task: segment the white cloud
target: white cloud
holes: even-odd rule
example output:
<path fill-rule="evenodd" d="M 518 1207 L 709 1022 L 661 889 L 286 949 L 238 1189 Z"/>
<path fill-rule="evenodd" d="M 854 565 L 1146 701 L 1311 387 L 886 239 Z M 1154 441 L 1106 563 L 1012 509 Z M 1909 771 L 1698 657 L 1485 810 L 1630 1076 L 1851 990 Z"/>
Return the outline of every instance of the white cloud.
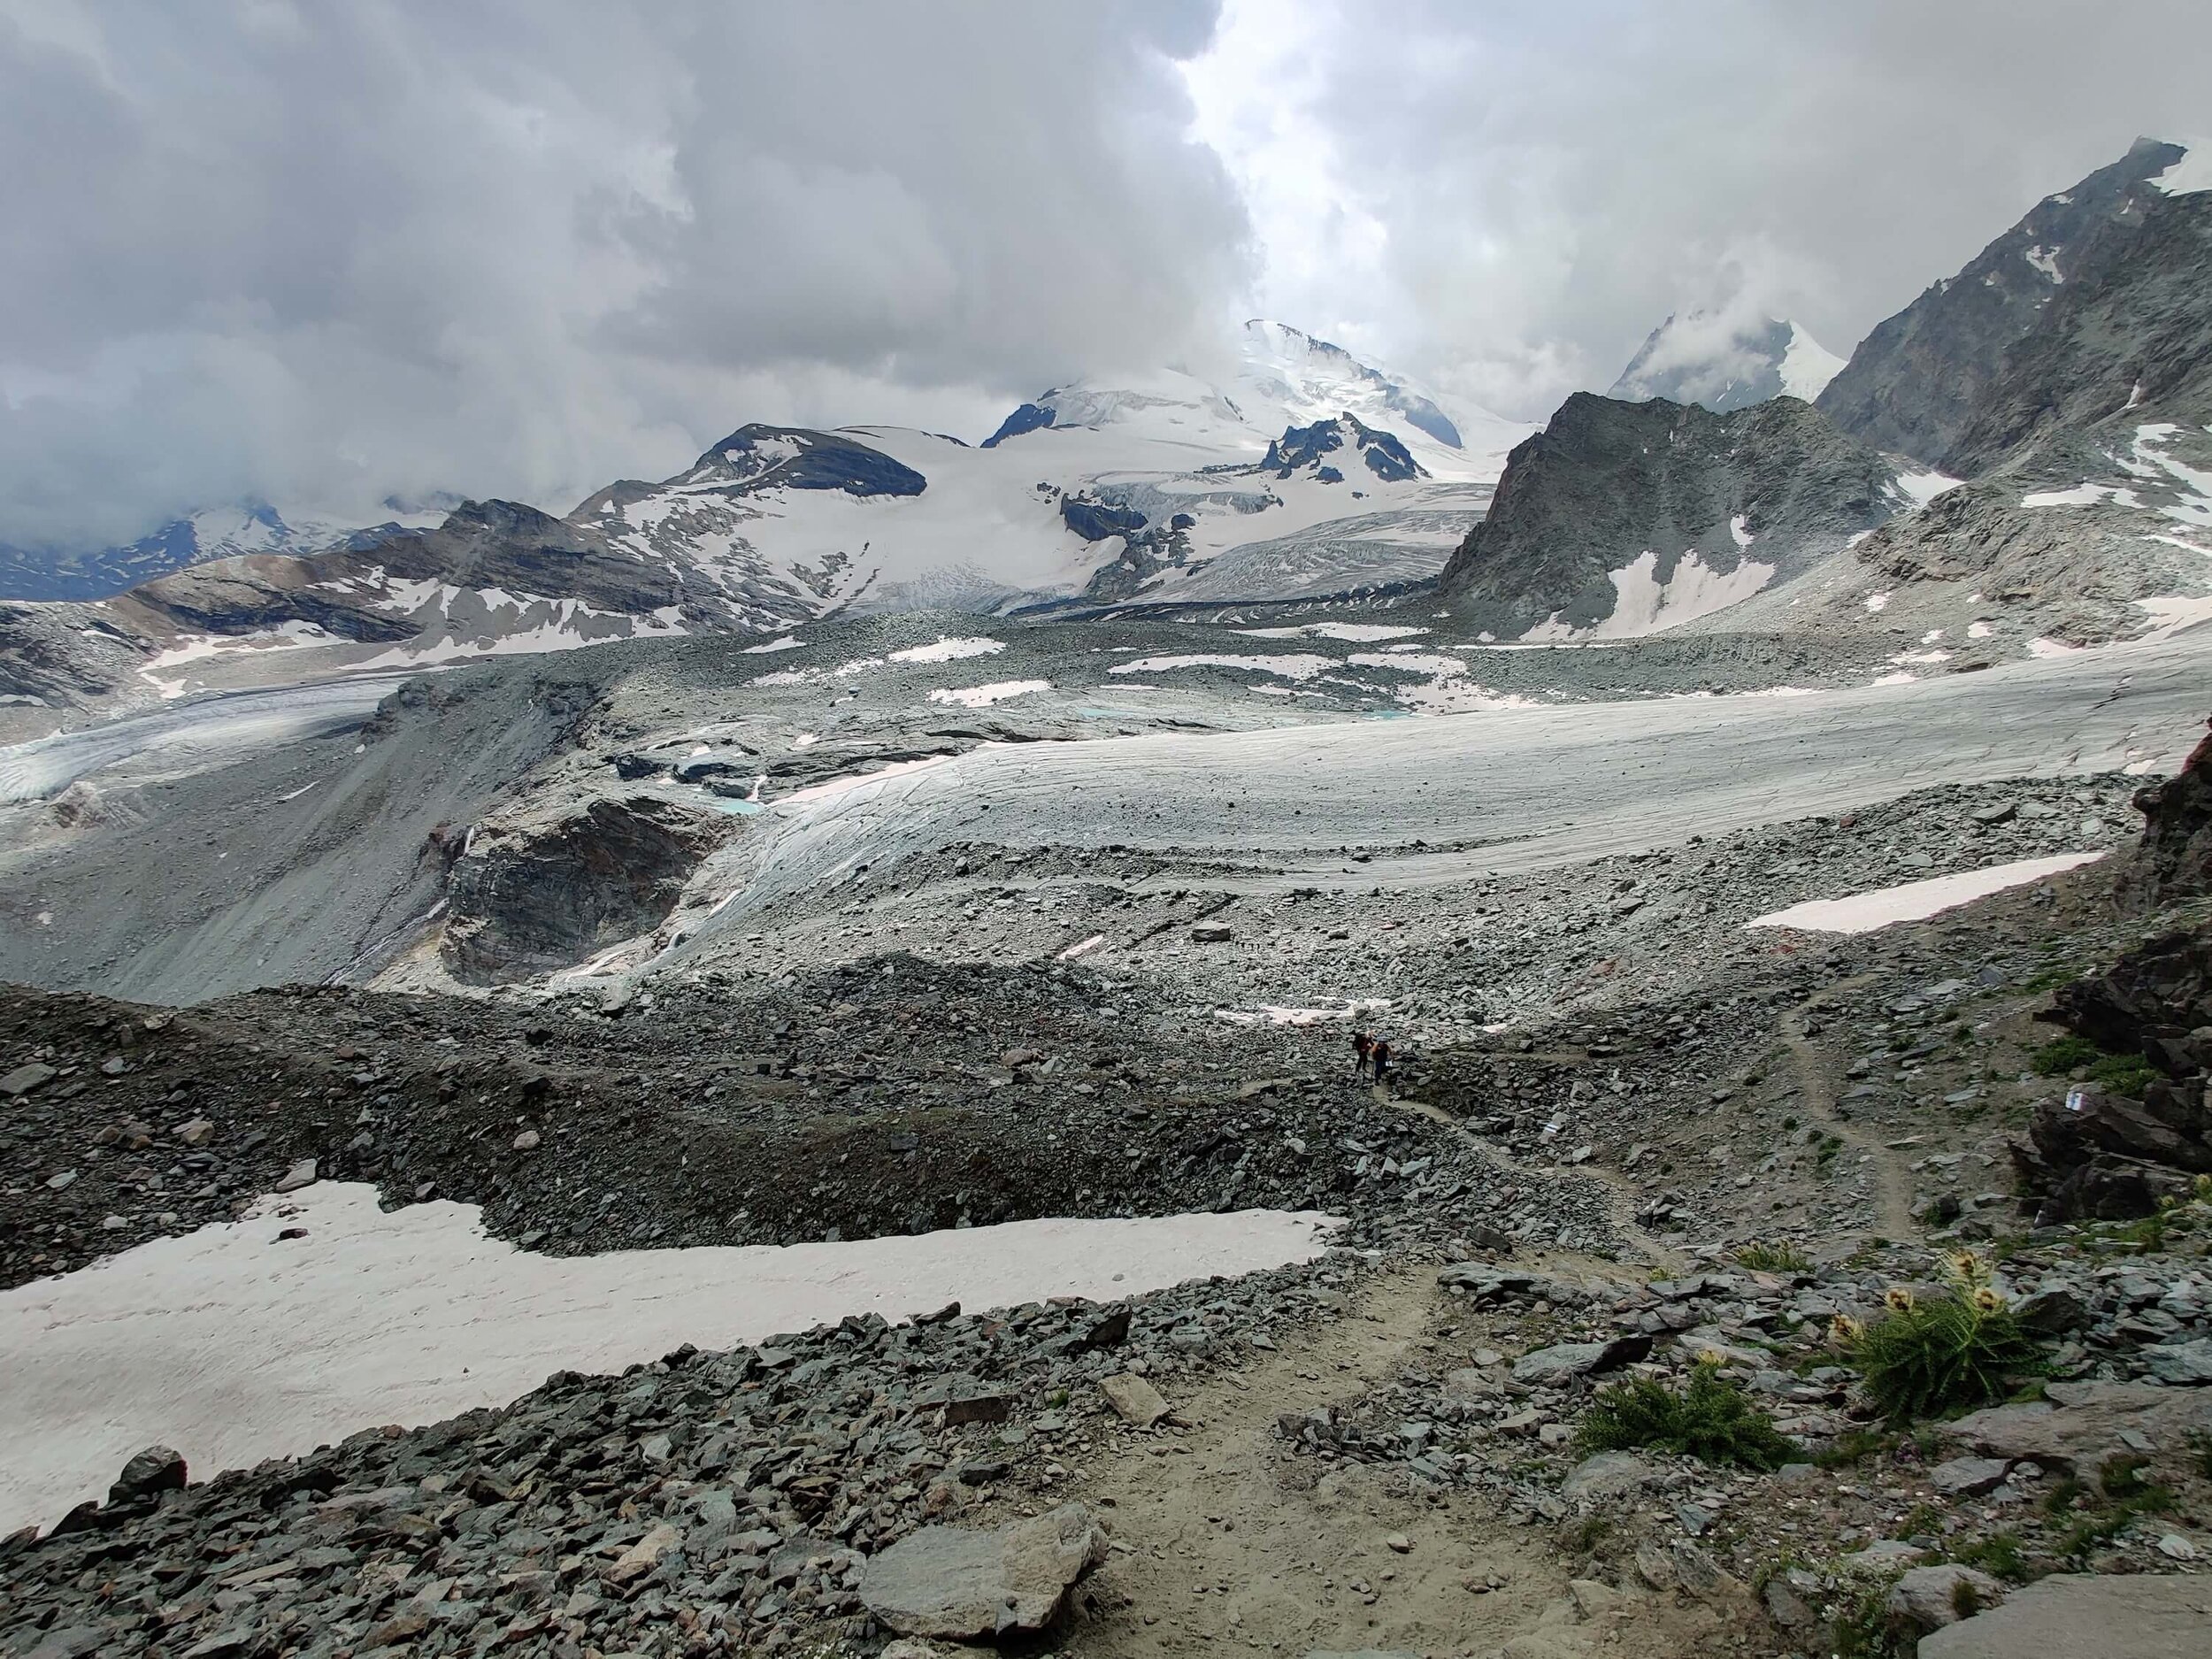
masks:
<path fill-rule="evenodd" d="M 508 495 L 560 510 L 615 475 L 662 476 L 744 420 L 905 421 L 979 437 L 1012 401 L 1071 376 L 1215 358 L 1230 322 L 1256 313 L 1303 326 L 1501 412 L 1540 419 L 1572 388 L 1605 387 L 1669 311 L 1793 316 L 1838 351 L 2014 220 L 2033 200 L 2120 155 L 2136 134 L 2196 125 L 2212 17 L 2198 0 L 2136 0 L 2117 22 L 2085 23 L 2073 0 L 1870 0 L 1848 9 L 1724 0 L 1522 4 L 1405 0 L 1384 12 L 1318 0 L 1136 1 L 1041 6 L 1026 0 L 829 0 L 769 7 L 696 0 L 614 10 L 578 0 L 355 0 L 337 7 L 275 0 L 0 0 L 0 542 L 127 540 L 177 511 L 252 495 L 365 518 L 386 495 Z"/>
<path fill-rule="evenodd" d="M 1173 60 L 1203 47 L 1212 12 L 1204 3 L 1046 8 L 1005 0 L 752 7 L 700 1 L 620 12 L 572 0 L 452 7 L 429 0 L 360 0 L 339 8 L 244 0 L 180 8 L 0 1 L 0 217 L 23 233 L 0 239 L 0 541 L 127 539 L 177 511 L 248 494 L 370 518 L 385 495 L 512 495 L 559 508 L 618 473 L 664 474 L 745 419 L 911 420 L 987 431 L 1010 402 L 1083 367 L 1150 365 L 1192 350 L 1240 279 L 1246 232 L 1238 197 L 1212 152 L 1186 136 L 1192 112 Z"/>
<path fill-rule="evenodd" d="M 1359 342 L 1458 394 L 1517 416 L 1541 419 L 1571 389 L 1604 388 L 1664 315 L 1694 308 L 1794 317 L 1839 352 L 2011 224 L 2038 198 L 2118 157 L 2139 133 L 2166 134 L 2200 125 L 2212 13 L 2195 0 L 2136 0 L 2119 19 L 2090 23 L 2074 0 L 1868 0 L 1850 7 L 1775 5 L 1764 0 L 1583 0 L 1578 4 L 1464 5 L 1460 0 L 1402 0 L 1384 13 L 1331 0 L 1300 6 L 1294 25 L 1267 0 L 1230 0 L 1212 50 L 1186 69 L 1207 133 L 1243 180 L 1265 249 L 1255 295 L 1357 321 Z"/>

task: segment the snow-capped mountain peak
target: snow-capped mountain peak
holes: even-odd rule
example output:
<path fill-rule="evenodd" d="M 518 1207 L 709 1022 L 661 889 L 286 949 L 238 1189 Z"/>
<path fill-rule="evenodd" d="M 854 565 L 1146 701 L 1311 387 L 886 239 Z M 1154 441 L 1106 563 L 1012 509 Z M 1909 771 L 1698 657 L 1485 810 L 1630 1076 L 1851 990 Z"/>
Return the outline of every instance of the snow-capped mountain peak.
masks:
<path fill-rule="evenodd" d="M 1254 319 L 1245 324 L 1240 342 L 1241 388 L 1256 400 L 1279 404 L 1292 417 L 1310 423 L 1340 412 L 1356 415 L 1373 426 L 1409 426 L 1454 450 L 1465 447 L 1461 428 L 1432 396 L 1363 363 L 1344 349 L 1286 325 Z"/>
<path fill-rule="evenodd" d="M 1429 476 L 1394 434 L 1368 426 L 1348 412 L 1332 420 L 1286 428 L 1280 438 L 1271 442 L 1261 467 L 1284 481 L 1302 472 L 1325 483 L 1345 482 L 1344 465 L 1353 465 L 1383 482 L 1402 482 Z"/>
<path fill-rule="evenodd" d="M 2148 180 L 2151 185 L 2164 195 L 2179 196 L 2212 191 L 2212 141 L 2193 140 L 2178 143 L 2184 153 L 2180 157 Z M 2158 141 L 2138 139 L 2138 148 Z"/>
<path fill-rule="evenodd" d="M 779 488 L 838 490 L 855 496 L 919 495 L 927 484 L 925 475 L 845 434 L 755 424 L 743 426 L 703 454 L 683 481 L 687 484 L 710 484 L 741 494 Z"/>
<path fill-rule="evenodd" d="M 1648 337 L 1606 395 L 1617 400 L 1640 403 L 1657 397 L 1725 412 L 1786 394 L 1810 403 L 1844 365 L 1844 359 L 1824 349 L 1800 324 L 1786 319 L 1735 317 L 1693 310 L 1671 315 Z"/>

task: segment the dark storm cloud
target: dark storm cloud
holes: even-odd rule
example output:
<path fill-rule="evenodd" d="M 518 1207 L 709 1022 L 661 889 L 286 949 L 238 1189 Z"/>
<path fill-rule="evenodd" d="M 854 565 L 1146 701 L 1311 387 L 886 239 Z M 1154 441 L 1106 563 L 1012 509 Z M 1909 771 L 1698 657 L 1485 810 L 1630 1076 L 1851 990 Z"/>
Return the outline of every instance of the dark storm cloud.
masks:
<path fill-rule="evenodd" d="M 1245 227 L 1237 199 L 1212 152 L 1185 140 L 1190 109 L 1171 60 L 1206 43 L 1210 4 L 1038 6 L 1005 0 L 911 5 L 684 4 L 627 9 L 546 0 L 457 7 L 420 0 L 62 5 L 0 2 L 0 540 L 36 542 L 124 538 L 180 510 L 249 495 L 364 513 L 388 494 L 507 493 L 556 504 L 619 472 L 666 471 L 744 419 L 993 418 L 1006 399 L 1082 367 L 1154 363 L 1179 352 L 1225 307 L 1243 272 Z"/>

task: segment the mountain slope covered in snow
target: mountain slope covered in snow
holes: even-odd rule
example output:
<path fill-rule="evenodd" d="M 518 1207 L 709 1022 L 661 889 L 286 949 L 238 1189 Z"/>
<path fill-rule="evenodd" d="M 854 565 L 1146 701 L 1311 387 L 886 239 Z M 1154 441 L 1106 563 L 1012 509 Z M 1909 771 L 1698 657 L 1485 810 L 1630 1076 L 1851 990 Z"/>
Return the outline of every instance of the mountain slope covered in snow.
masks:
<path fill-rule="evenodd" d="M 1658 398 L 1678 403 L 1694 403 L 1723 413 L 1785 394 L 1808 402 L 1815 400 L 1844 364 L 1795 322 L 1768 318 L 1746 321 L 1695 311 L 1670 316 L 1647 339 L 1606 396 L 1630 403 Z"/>
<path fill-rule="evenodd" d="M 72 657 L 68 638 L 100 636 L 99 669 L 47 661 L 30 695 L 101 678 L 119 648 L 146 658 L 140 673 L 170 695 L 243 672 L 258 680 L 586 644 L 618 637 L 772 630 L 841 612 L 926 609 L 1086 612 L 1118 605 L 1307 599 L 1388 590 L 1432 578 L 1479 515 L 1522 425 L 1439 399 L 1292 328 L 1254 323 L 1224 385 L 1179 371 L 1057 388 L 1019 409 L 985 445 L 902 427 L 741 426 L 670 479 L 608 484 L 559 519 L 518 503 L 467 503 L 436 530 L 402 529 L 303 558 L 253 548 L 149 581 L 79 616 L 17 617 L 7 633 L 37 641 L 41 659 Z"/>

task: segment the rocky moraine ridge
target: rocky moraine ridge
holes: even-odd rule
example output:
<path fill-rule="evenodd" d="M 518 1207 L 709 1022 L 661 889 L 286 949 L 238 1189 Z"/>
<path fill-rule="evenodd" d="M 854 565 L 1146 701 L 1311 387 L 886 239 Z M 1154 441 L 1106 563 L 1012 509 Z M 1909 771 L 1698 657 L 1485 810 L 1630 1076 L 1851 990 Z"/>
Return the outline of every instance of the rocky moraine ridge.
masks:
<path fill-rule="evenodd" d="M 1283 1031 L 1267 1077 L 1152 1095 L 1125 1064 L 1056 1072 L 1065 1140 L 1137 1151 L 1158 1184 L 1136 1208 L 1317 1194 L 1355 1217 L 1340 1248 L 1312 1264 L 1133 1299 L 844 1323 L 718 1355 L 683 1350 L 619 1377 L 558 1376 L 513 1405 L 419 1429 L 370 1428 L 315 1455 L 200 1480 L 159 1448 L 134 1461 L 109 1496 L 0 1549 L 12 1654 L 183 1654 L 887 1652 L 1043 1631 L 1069 1653 L 1252 1637 L 1308 1649 L 1357 1632 L 1409 1651 L 1499 1654 L 1861 1651 L 1986 1653 L 2008 1618 L 2078 1618 L 2113 1573 L 2150 1574 L 2105 1621 L 2121 1637 L 2190 1615 L 2212 1496 L 2212 1184 L 2203 1183 L 2205 979 L 2162 965 L 2202 946 L 2212 895 L 2202 758 L 2177 780 L 2137 794 L 2147 829 L 2124 858 L 1935 918 L 1806 950 L 1713 955 L 1662 999 L 1621 998 L 1417 1051 L 1391 1089 L 1353 1088 L 1311 1033 Z M 621 1014 L 511 1016 L 350 993 L 250 999 L 169 1015 L 73 997 L 15 1004 L 16 1030 L 81 1033 L 7 1078 L 34 1138 L 134 1112 L 88 1138 L 87 1186 L 128 1160 L 209 1178 L 208 1214 L 238 1204 L 314 1124 L 361 1137 L 333 1161 L 388 1159 L 387 1194 L 429 1169 L 551 1245 L 668 1239 L 682 1181 L 712 1184 L 711 1156 L 681 1179 L 618 1161 L 687 1116 L 676 1091 L 583 1086 L 593 1052 L 706 1028 L 708 1003 L 672 991 Z M 1974 1410 L 1900 1407 L 1864 1332 L 1962 1296 L 1985 1294 L 2021 1345 L 2013 1378 Z M 2101 1148 L 2147 1177 L 2073 1209 L 2008 1172 L 2072 1098 L 2101 1094 L 2161 1134 Z M 712 1071 L 736 1115 L 815 1134 L 874 1079 L 804 1046 L 761 1070 Z M 553 1187 L 519 1174 L 549 1156 L 623 1185 L 646 1204 L 563 1241 Z M 914 1033 L 1007 1032 L 1020 974 L 941 980 Z M 769 1003 L 821 1023 L 892 1018 L 897 963 Z M 269 1121 L 209 1110 L 201 1086 L 241 1064 L 296 1078 L 298 1105 Z M 886 1148 L 918 1191 L 944 1189 L 949 1172 L 921 1152 L 943 1129 L 926 1106 Z M 1327 1178 L 1285 1187 L 1260 1148 L 1328 1137 Z M 2063 1047 L 2066 1031 L 2123 1007 L 2139 1023 L 2135 1050 Z M 1705 1400 L 1711 1419 L 1666 1432 L 1637 1428 L 1630 1398 Z M 18 1206 L 57 1265 L 72 1184 Z M 1231 1160 L 1143 1139 L 1157 1118 L 1218 1133 Z M 396 1033 L 409 1051 L 451 1053 L 443 1081 L 388 1068 Z M 1502 1112 L 1525 1076 L 1570 1085 Z M 2017 799 L 1973 811 L 1999 831 L 2023 823 Z M 1041 975 L 1086 1004 L 1097 985 Z M 898 1218 L 874 1196 L 857 1230 Z"/>

